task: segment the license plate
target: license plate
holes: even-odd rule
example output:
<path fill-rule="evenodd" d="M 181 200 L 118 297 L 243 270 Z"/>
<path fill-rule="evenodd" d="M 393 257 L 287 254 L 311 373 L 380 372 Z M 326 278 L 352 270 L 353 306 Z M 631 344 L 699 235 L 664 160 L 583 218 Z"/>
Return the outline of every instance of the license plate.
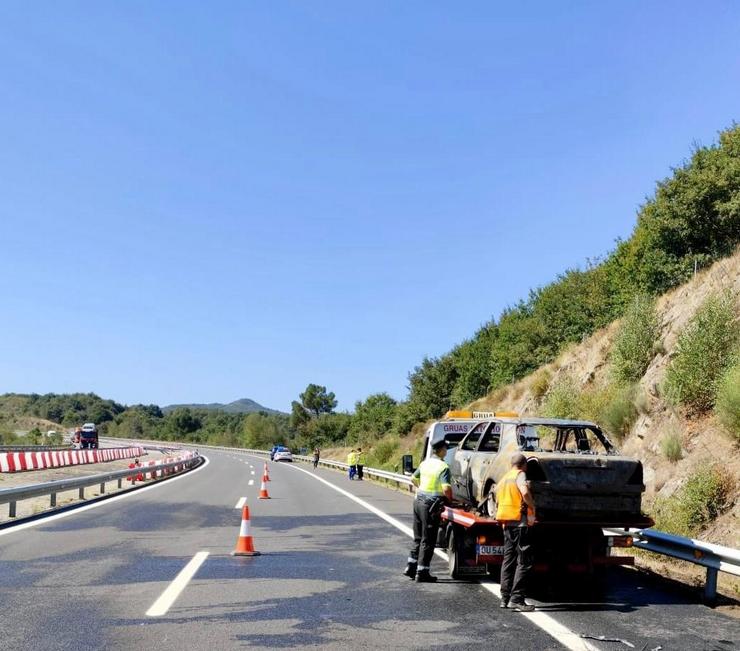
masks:
<path fill-rule="evenodd" d="M 478 549 L 477 552 L 478 556 L 502 556 L 504 552 L 503 546 L 482 545 L 478 545 Z"/>

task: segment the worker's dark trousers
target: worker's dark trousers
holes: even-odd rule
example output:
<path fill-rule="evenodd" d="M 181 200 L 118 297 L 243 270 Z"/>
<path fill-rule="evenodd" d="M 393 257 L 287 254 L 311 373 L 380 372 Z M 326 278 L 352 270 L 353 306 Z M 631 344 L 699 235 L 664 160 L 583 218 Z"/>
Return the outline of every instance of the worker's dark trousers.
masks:
<path fill-rule="evenodd" d="M 364 466 L 359 464 L 355 467 L 357 467 L 357 475 L 359 480 L 363 480 L 363 470 Z"/>
<path fill-rule="evenodd" d="M 417 497 L 414 501 L 413 513 L 414 517 L 413 525 L 414 537 L 414 543 L 410 553 L 410 558 L 418 564 L 418 569 L 429 569 L 431 560 L 434 552 L 440 520 L 439 516 L 432 516 L 429 511 L 436 498 Z"/>
<path fill-rule="evenodd" d="M 530 540 L 531 534 L 528 527 L 514 526 L 504 526 L 504 554 L 501 572 L 501 580 L 500 587 L 503 600 L 515 603 L 520 603 L 524 601 L 527 587 L 527 581 L 533 565 L 533 548 Z"/>

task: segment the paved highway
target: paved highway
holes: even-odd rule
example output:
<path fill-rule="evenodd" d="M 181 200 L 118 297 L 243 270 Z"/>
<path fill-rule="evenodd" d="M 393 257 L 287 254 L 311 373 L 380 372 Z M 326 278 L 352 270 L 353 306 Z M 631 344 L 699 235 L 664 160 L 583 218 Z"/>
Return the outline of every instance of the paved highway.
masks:
<path fill-rule="evenodd" d="M 629 649 L 623 642 L 584 640 L 580 634 L 622 639 L 639 649 L 729 650 L 739 648 L 740 624 L 734 619 L 698 604 L 689 594 L 630 570 L 615 571 L 610 591 L 598 603 L 570 601 L 544 605 L 544 611 L 528 615 L 499 610 L 495 584 L 445 581 L 444 561 L 436 559 L 439 584 L 416 585 L 401 575 L 410 541 L 403 529 L 410 526 L 410 497 L 367 482 L 352 482 L 330 470 L 313 471 L 301 464 L 271 465 L 270 500 L 257 500 L 264 459 L 255 456 L 208 451 L 209 464 L 180 478 L 26 526 L 0 530 L 0 601 L 3 613 L 0 649 L 43 649 L 56 650 L 156 648 L 210 649 L 267 648 L 412 648 L 601 649 Z M 240 522 L 239 501 L 244 496 L 250 506 L 255 546 L 263 555 L 252 558 L 232 558 Z M 189 581 L 181 575 L 184 567 L 195 573 Z"/>

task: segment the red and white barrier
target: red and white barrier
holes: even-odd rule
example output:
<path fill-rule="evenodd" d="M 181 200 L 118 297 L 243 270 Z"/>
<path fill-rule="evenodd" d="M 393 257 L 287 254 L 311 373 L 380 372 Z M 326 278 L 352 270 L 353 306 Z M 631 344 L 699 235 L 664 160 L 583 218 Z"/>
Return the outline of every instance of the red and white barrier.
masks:
<path fill-rule="evenodd" d="M 143 447 L 130 447 L 126 448 L 89 449 L 54 451 L 26 452 L 0 452 L 0 473 L 18 472 L 76 465 L 98 463 L 141 456 L 146 453 Z"/>

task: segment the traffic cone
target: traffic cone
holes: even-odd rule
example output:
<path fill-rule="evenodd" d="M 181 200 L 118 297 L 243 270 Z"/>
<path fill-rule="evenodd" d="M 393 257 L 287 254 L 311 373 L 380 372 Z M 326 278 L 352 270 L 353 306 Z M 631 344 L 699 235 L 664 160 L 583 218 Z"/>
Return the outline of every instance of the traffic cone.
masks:
<path fill-rule="evenodd" d="M 270 499 L 270 497 L 267 490 L 265 478 L 263 477 L 261 484 L 260 492 L 259 495 L 259 499 Z"/>
<path fill-rule="evenodd" d="M 242 517 L 239 536 L 237 542 L 236 548 L 231 554 L 235 556 L 253 556 L 260 555 L 260 552 L 255 551 L 250 530 L 250 517 L 248 505 L 244 505 L 242 512 Z"/>
<path fill-rule="evenodd" d="M 270 481 L 269 475 L 267 462 L 265 462 L 264 465 L 263 477 L 263 481 Z"/>

